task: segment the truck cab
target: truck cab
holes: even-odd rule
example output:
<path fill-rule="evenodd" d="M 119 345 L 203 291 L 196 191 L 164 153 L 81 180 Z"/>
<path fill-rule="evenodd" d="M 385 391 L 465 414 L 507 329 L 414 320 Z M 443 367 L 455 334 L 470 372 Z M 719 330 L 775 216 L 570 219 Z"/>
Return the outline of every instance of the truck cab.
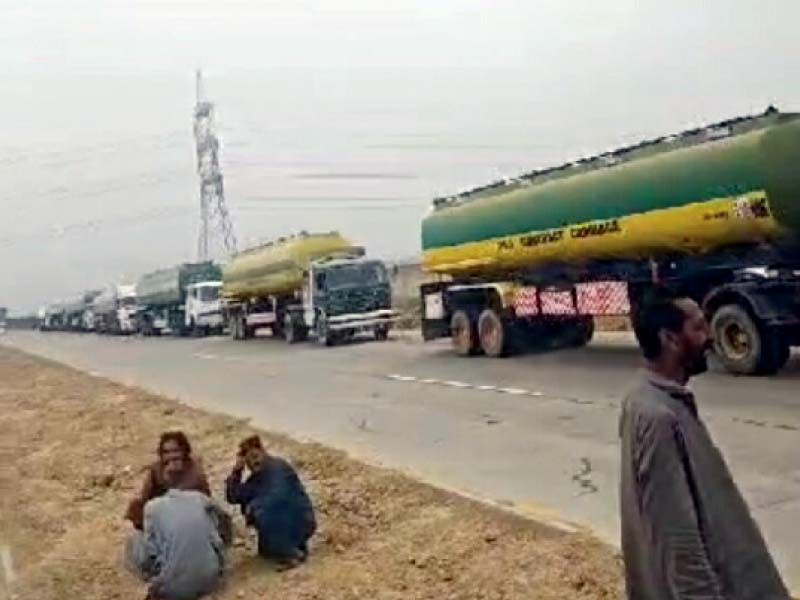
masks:
<path fill-rule="evenodd" d="M 338 341 L 353 337 L 357 332 L 370 331 L 379 340 L 385 340 L 397 314 L 392 308 L 391 289 L 388 273 L 383 261 L 345 256 L 331 256 L 311 262 L 302 291 L 302 304 L 289 307 L 285 321 L 284 334 L 289 342 L 293 341 L 298 334 L 303 338 L 309 330 L 313 330 L 318 340 L 325 345 L 332 345 Z"/>
<path fill-rule="evenodd" d="M 138 310 L 135 286 L 131 285 L 122 285 L 117 287 L 117 296 L 116 311 L 117 321 L 120 333 L 126 334 L 138 332 L 137 311 Z"/>
<path fill-rule="evenodd" d="M 194 335 L 208 335 L 212 333 L 221 333 L 223 328 L 223 320 L 221 309 L 220 291 L 222 286 L 222 281 L 204 281 L 188 285 L 187 289 L 185 309 L 185 327 Z"/>

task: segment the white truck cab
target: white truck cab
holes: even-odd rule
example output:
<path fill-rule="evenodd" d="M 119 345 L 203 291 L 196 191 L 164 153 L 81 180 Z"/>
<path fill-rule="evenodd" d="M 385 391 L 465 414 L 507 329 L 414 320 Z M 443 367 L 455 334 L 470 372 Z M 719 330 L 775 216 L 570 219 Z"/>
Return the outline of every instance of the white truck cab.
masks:
<path fill-rule="evenodd" d="M 221 310 L 220 293 L 222 281 L 205 281 L 191 284 L 187 288 L 185 310 L 185 324 L 188 330 L 194 335 L 207 335 L 211 333 L 221 333 L 223 329 L 223 322 Z"/>
<path fill-rule="evenodd" d="M 138 331 L 136 290 L 135 285 L 119 285 L 117 288 L 117 321 L 119 325 L 119 329 L 121 333 L 134 333 Z"/>

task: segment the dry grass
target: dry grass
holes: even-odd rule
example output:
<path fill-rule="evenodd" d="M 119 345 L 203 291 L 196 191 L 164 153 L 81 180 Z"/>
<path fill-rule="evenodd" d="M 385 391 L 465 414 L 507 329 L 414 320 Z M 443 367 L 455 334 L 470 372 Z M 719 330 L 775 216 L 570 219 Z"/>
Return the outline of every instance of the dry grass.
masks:
<path fill-rule="evenodd" d="M 290 573 L 277 573 L 273 566 L 255 557 L 252 536 L 239 520 L 226 589 L 216 595 L 219 600 L 239 598 L 321 599 L 603 599 L 620 597 L 620 565 L 612 550 L 584 534 L 567 535 L 423 485 L 397 473 L 359 464 L 338 451 L 262 433 L 273 451 L 290 458 L 307 483 L 318 510 L 320 525 L 308 564 Z M 214 490 L 218 495 L 237 441 L 252 430 L 244 422 L 187 408 L 171 401 L 0 347 L 0 544 L 11 547 L 18 575 L 10 597 L 27 600 L 99 600 L 144 598 L 144 587 L 120 568 L 121 550 L 129 525 L 121 519 L 127 500 L 139 486 L 142 468 L 152 459 L 155 440 L 163 429 L 182 428 L 189 434 L 207 466 Z"/>

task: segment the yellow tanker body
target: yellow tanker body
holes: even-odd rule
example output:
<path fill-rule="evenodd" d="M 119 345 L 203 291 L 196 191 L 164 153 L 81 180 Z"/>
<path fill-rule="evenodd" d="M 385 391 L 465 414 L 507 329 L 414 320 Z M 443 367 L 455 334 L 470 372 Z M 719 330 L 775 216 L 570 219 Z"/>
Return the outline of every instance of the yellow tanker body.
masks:
<path fill-rule="evenodd" d="M 301 288 L 305 272 L 312 261 L 331 255 L 364 252 L 336 232 L 317 234 L 304 234 L 278 240 L 237 254 L 223 269 L 223 297 L 232 300 L 246 300 L 259 297 L 284 295 L 293 293 Z"/>

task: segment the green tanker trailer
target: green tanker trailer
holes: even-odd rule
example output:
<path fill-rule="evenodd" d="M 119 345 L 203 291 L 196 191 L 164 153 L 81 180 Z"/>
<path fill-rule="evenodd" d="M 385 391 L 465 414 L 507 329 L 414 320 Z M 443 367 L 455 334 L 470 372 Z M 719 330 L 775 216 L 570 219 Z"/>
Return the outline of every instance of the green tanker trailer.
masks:
<path fill-rule="evenodd" d="M 397 316 L 391 305 L 391 289 L 385 266 L 381 261 L 364 258 L 364 251 L 334 232 L 319 234 L 304 233 L 272 242 L 237 254 L 223 270 L 223 309 L 233 339 L 246 339 L 254 336 L 258 329 L 270 329 L 274 335 L 292 343 L 304 340 L 311 331 L 320 343 L 330 346 L 361 331 L 370 331 L 378 340 L 384 340 Z"/>
<path fill-rule="evenodd" d="M 493 184 L 452 197 L 437 199 L 421 227 L 424 269 L 448 280 L 422 286 L 424 338 L 452 336 L 455 349 L 462 354 L 505 355 L 524 342 L 560 337 L 575 345 L 590 341 L 594 315 L 627 315 L 646 289 L 655 283 L 671 284 L 701 302 L 712 320 L 718 357 L 729 371 L 749 374 L 774 372 L 788 360 L 790 346 L 800 344 L 800 167 L 800 115 L 780 113 L 771 107 L 762 115 L 735 119 Z"/>
<path fill-rule="evenodd" d="M 196 263 L 186 263 L 150 272 L 140 277 L 136 285 L 135 291 L 138 307 L 137 320 L 142 333 L 147 336 L 170 332 L 175 335 L 200 334 L 223 330 L 219 294 L 221 273 L 219 266 L 210 261 Z"/>

